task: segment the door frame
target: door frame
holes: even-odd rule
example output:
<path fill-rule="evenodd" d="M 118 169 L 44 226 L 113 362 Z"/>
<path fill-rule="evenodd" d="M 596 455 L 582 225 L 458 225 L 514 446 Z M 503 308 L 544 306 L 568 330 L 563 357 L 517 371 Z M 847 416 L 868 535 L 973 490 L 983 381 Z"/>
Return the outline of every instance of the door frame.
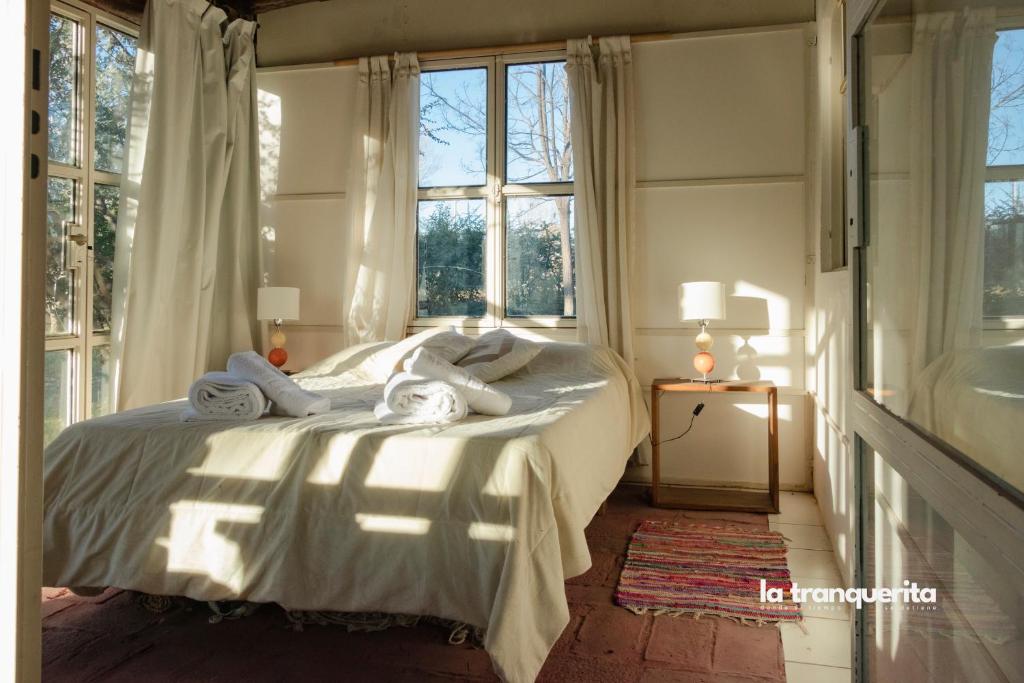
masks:
<path fill-rule="evenodd" d="M 866 468 L 873 467 L 875 451 L 987 560 L 1018 575 L 1012 579 L 1024 591 L 1024 497 L 956 449 L 878 404 L 864 389 L 865 358 L 861 335 L 867 324 L 863 301 L 867 221 L 865 184 L 862 180 L 868 136 L 861 123 L 859 37 L 886 0 L 847 0 L 846 5 L 846 55 L 849 85 L 845 95 L 847 162 L 847 245 L 850 268 L 853 319 L 851 383 L 851 418 L 854 434 L 854 498 L 857 508 L 857 522 L 854 526 L 854 586 L 866 587 L 866 534 L 872 531 L 864 523 L 873 519 L 865 505 L 872 504 L 871 491 L 865 490 L 864 483 L 873 480 Z M 856 609 L 853 636 L 855 681 L 868 681 L 864 613 Z"/>
<path fill-rule="evenodd" d="M 0 337 L 7 342 L 0 370 L 0 545 L 4 550 L 0 555 L 0 681 L 39 681 L 41 665 L 40 597 L 42 562 L 42 466 L 43 288 L 46 228 L 48 5 L 26 0 L 16 0 L 0 6 L 0 50 L 5 68 L 0 73 L 6 94 L 21 93 L 21 105 L 0 110 L 7 131 L 20 133 L 0 137 L 2 168 L 0 175 L 0 210 L 3 214 L 4 244 L 0 254 Z"/>

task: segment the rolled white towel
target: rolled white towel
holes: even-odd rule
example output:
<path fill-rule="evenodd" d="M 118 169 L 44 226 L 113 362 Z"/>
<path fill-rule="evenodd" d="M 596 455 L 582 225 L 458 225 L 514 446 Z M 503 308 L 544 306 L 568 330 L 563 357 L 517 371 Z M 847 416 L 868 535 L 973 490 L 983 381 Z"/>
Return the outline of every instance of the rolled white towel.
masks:
<path fill-rule="evenodd" d="M 190 406 L 182 416 L 182 421 L 254 420 L 260 417 L 267 409 L 267 401 L 263 393 L 256 384 L 239 378 L 225 372 L 208 372 L 190 385 L 188 395 Z"/>
<path fill-rule="evenodd" d="M 403 365 L 405 372 L 418 376 L 443 381 L 453 386 L 462 394 L 471 410 L 480 414 L 500 416 L 508 413 L 511 407 L 511 398 L 503 392 L 494 388 L 472 375 L 464 368 L 456 366 L 427 349 L 421 347 L 415 351 L 411 358 L 407 359 Z"/>
<path fill-rule="evenodd" d="M 253 351 L 233 353 L 228 359 L 227 370 L 231 375 L 255 383 L 272 403 L 270 412 L 275 415 L 302 417 L 326 412 L 330 410 L 330 400 L 320 395 L 303 389 L 295 382 L 260 355 Z"/>
<path fill-rule="evenodd" d="M 385 386 L 384 399 L 375 406 L 374 413 L 381 422 L 396 424 L 444 424 L 458 421 L 465 417 L 468 412 L 468 406 L 462 394 L 451 384 L 441 381 L 417 376 L 404 372 L 394 374 Z"/>

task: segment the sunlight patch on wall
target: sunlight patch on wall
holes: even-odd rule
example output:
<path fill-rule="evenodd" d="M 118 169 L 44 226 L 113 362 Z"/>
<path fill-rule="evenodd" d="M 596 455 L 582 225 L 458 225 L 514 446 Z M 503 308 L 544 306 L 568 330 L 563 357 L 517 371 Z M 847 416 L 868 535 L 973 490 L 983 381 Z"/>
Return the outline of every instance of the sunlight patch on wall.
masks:
<path fill-rule="evenodd" d="M 281 97 L 261 88 L 257 94 L 257 111 L 259 127 L 260 167 L 260 180 L 261 200 L 265 201 L 277 194 L 279 170 L 282 116 Z"/>
<path fill-rule="evenodd" d="M 786 297 L 743 280 L 737 280 L 734 286 L 733 296 L 763 299 L 767 302 L 768 322 L 769 329 L 790 329 L 792 326 L 790 302 Z"/>
<path fill-rule="evenodd" d="M 767 419 L 768 415 L 768 407 L 766 403 L 736 403 L 735 406 L 739 409 L 749 414 L 759 418 Z M 792 421 L 792 405 L 784 404 L 780 403 L 777 407 L 778 417 L 780 421 Z"/>

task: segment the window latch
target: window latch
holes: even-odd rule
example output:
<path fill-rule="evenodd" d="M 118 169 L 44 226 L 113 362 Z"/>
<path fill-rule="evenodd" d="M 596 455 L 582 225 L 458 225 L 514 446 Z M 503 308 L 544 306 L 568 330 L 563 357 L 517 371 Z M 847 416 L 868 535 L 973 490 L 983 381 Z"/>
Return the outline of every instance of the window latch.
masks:
<path fill-rule="evenodd" d="M 65 227 L 66 232 L 65 236 L 68 248 L 65 251 L 65 269 L 69 270 L 73 270 L 84 266 L 88 251 L 91 247 L 88 243 L 88 235 L 82 231 L 82 226 L 74 223 L 67 223 Z"/>

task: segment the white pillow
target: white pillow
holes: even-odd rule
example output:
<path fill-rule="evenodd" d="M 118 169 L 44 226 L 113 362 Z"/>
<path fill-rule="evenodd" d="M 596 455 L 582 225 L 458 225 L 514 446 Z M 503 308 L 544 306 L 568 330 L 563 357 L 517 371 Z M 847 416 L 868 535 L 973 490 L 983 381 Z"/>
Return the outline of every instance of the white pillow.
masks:
<path fill-rule="evenodd" d="M 400 371 L 403 361 L 411 356 L 418 348 L 423 347 L 453 364 L 465 355 L 476 344 L 472 338 L 457 333 L 452 325 L 428 329 L 399 341 L 372 355 L 365 363 L 365 367 L 376 380 L 382 383 L 387 381 L 395 372 Z"/>
<path fill-rule="evenodd" d="M 452 327 L 439 334 L 430 337 L 423 343 L 417 347 L 427 349 L 437 356 L 452 364 L 456 363 L 470 352 L 475 347 L 476 339 L 456 332 Z M 418 349 L 413 349 L 403 357 L 403 361 L 409 358 Z"/>
<path fill-rule="evenodd" d="M 542 351 L 541 344 L 517 337 L 503 328 L 486 333 L 480 337 L 471 351 L 462 358 L 457 364 L 482 381 L 488 383 L 496 381 L 519 370 L 526 365 Z"/>

